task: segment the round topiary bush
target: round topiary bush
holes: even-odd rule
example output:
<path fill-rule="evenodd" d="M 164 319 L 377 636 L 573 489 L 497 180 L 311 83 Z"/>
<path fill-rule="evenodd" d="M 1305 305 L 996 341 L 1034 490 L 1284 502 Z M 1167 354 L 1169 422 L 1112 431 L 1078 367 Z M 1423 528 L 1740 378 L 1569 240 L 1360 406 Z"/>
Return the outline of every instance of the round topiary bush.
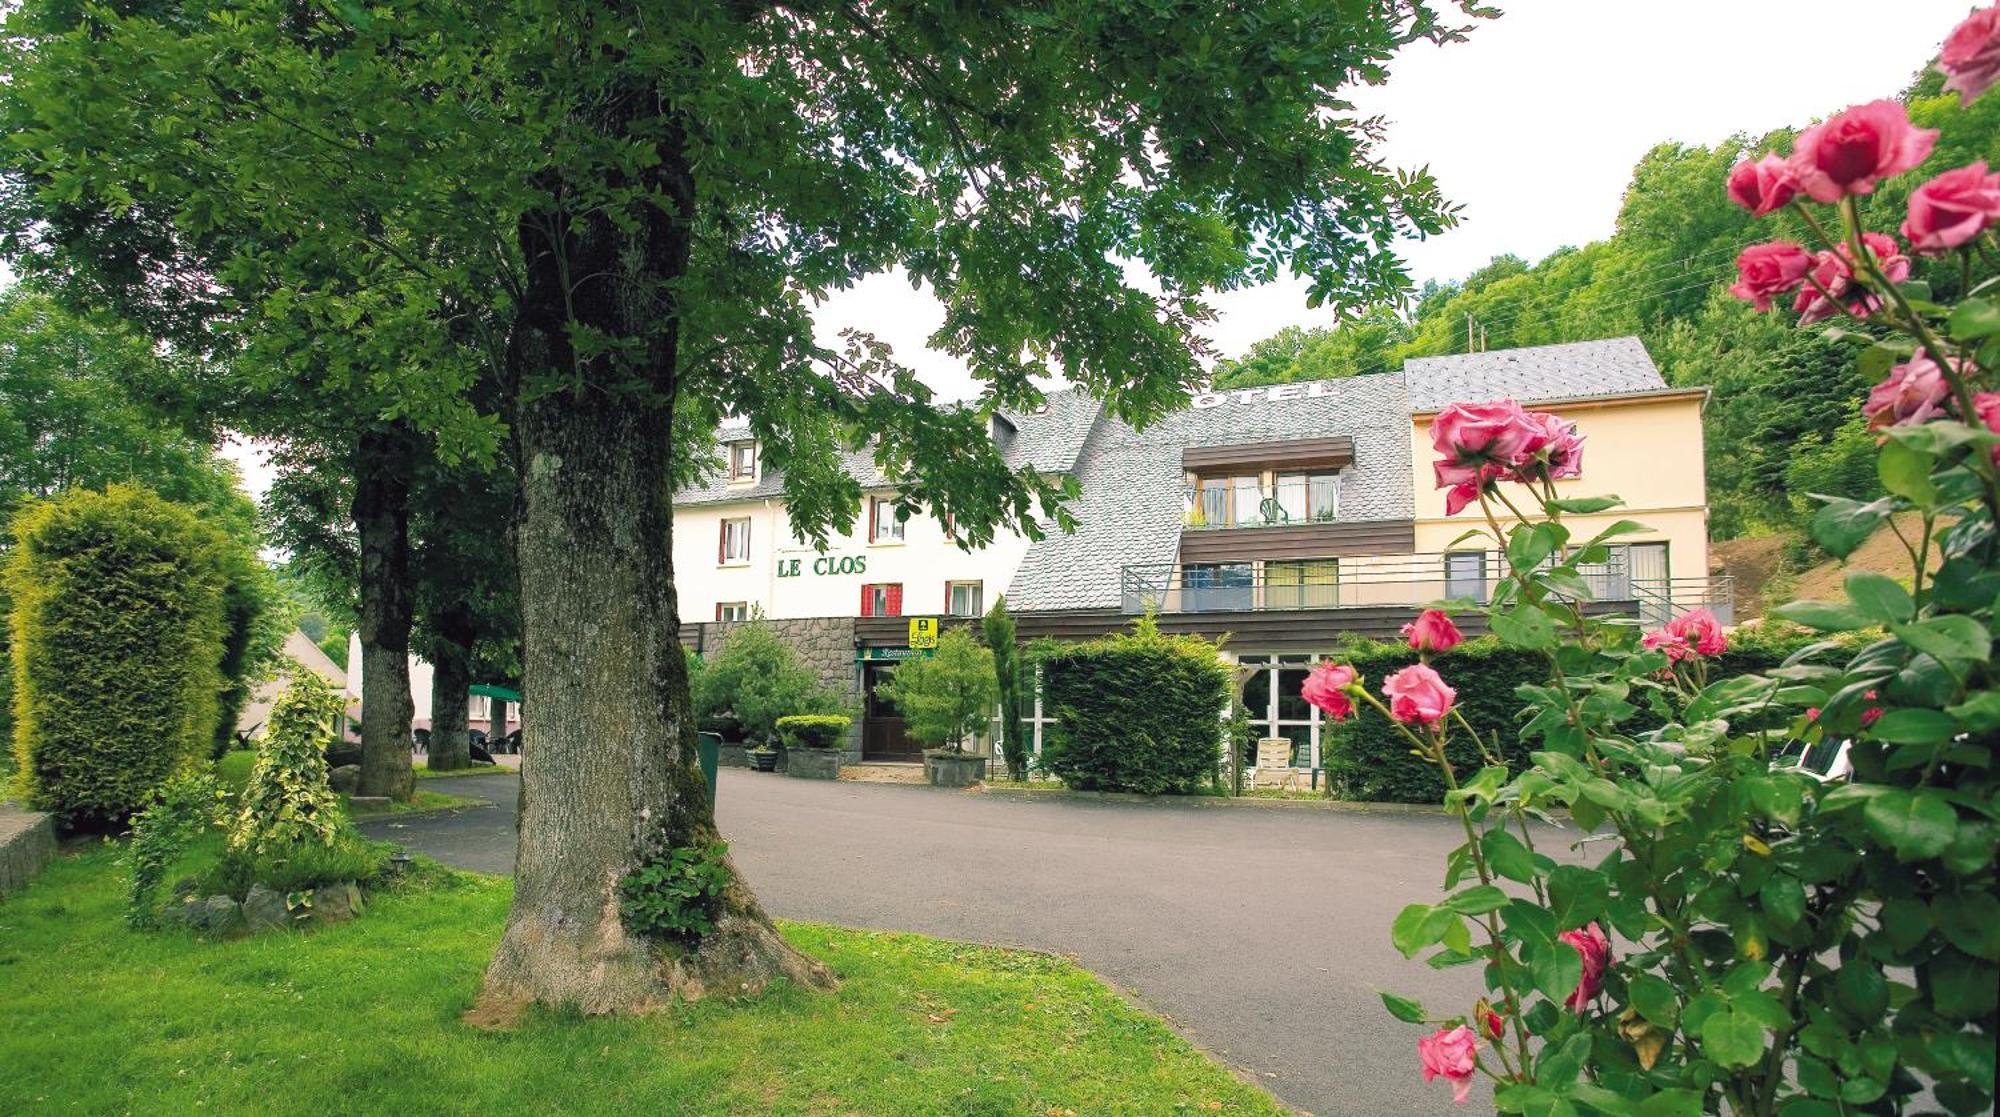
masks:
<path fill-rule="evenodd" d="M 54 812 L 70 828 L 118 827 L 172 774 L 207 758 L 217 723 L 224 651 L 225 539 L 188 510 L 135 486 L 113 486 L 103 492 L 75 491 L 28 506 L 13 523 L 17 545 L 6 566 L 14 670 L 14 751 L 31 805 Z"/>
<path fill-rule="evenodd" d="M 787 748 L 841 748 L 844 744 L 852 719 L 843 715 L 791 715 L 777 719 L 776 728 Z"/>

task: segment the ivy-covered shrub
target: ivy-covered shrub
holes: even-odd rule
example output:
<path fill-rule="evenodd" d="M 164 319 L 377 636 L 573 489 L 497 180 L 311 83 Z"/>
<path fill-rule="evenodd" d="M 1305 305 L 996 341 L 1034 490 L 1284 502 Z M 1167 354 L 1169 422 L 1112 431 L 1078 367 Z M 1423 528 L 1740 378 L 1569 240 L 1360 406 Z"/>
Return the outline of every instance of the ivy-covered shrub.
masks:
<path fill-rule="evenodd" d="M 342 707 L 341 697 L 310 671 L 294 675 L 274 703 L 230 836 L 230 848 L 258 855 L 280 855 L 300 845 L 331 846 L 349 824 L 329 783 L 324 751 Z"/>
<path fill-rule="evenodd" d="M 727 843 L 719 841 L 706 846 L 679 847 L 668 850 L 664 858 L 643 863 L 626 874 L 618 885 L 621 921 L 628 932 L 641 937 L 684 942 L 694 941 L 712 930 L 731 876 L 725 861 Z"/>
<path fill-rule="evenodd" d="M 1324 720 L 1322 731 L 1322 757 L 1331 793 L 1351 800 L 1414 803 L 1439 803 L 1447 789 L 1440 769 L 1432 759 L 1419 755 L 1379 712 L 1365 706 L 1345 721 Z M 1522 684 L 1539 683 L 1548 666 L 1542 654 L 1509 646 L 1491 636 L 1471 640 L 1435 657 L 1441 670 L 1448 666 L 1457 708 L 1487 735 L 1487 755 L 1499 757 L 1511 772 L 1519 773 L 1529 764 L 1532 748 L 1513 731 L 1529 704 L 1516 691 Z M 1823 637 L 1789 624 L 1773 623 L 1740 628 L 1726 653 L 1714 658 L 1708 668 L 1711 680 L 1762 672 L 1778 666 L 1793 652 Z M 1364 679 L 1373 684 L 1417 661 L 1417 653 L 1403 644 L 1359 642 L 1341 648 L 1335 658 L 1354 667 Z M 1648 702 L 1652 691 L 1632 696 L 1640 707 L 1625 724 L 1633 731 L 1656 730 L 1668 717 Z M 1477 769 L 1483 761 L 1481 751 L 1463 735 L 1447 743 L 1447 757 L 1456 767 Z M 1782 721 L 1783 711 L 1770 716 Z"/>
<path fill-rule="evenodd" d="M 1195 792 L 1211 786 L 1218 777 L 1224 728 L 1222 723 L 1233 676 L 1215 644 L 1194 636 L 1163 636 L 1151 616 L 1140 619 L 1133 632 L 1051 651 L 1044 660 L 1044 709 L 1059 721 L 1045 742 L 1043 767 L 1072 788 L 1150 794 Z"/>
<path fill-rule="evenodd" d="M 117 826 L 144 805 L 169 776 L 208 757 L 218 721 L 224 647 L 224 538 L 189 511 L 138 487 L 113 486 L 103 492 L 76 491 L 28 506 L 13 523 L 17 544 L 6 566 L 14 676 L 14 751 L 31 804 L 55 812 L 69 828 Z"/>
<path fill-rule="evenodd" d="M 151 803 L 134 815 L 128 861 L 131 873 L 128 892 L 127 923 L 136 928 L 151 927 L 157 920 L 156 892 L 167 871 L 202 834 L 221 825 L 226 794 L 209 772 L 186 772 L 169 778 L 157 791 Z"/>
<path fill-rule="evenodd" d="M 777 719 L 776 727 L 787 748 L 838 748 L 843 746 L 852 719 L 844 715 L 791 715 Z"/>
<path fill-rule="evenodd" d="M 849 713 L 845 699 L 822 685 L 766 620 L 759 618 L 733 630 L 699 672 L 692 695 L 695 716 L 704 729 L 719 725 L 718 719 L 727 714 L 740 724 L 743 738 L 755 743 L 775 743 L 776 723 L 780 717 L 797 714 Z"/>

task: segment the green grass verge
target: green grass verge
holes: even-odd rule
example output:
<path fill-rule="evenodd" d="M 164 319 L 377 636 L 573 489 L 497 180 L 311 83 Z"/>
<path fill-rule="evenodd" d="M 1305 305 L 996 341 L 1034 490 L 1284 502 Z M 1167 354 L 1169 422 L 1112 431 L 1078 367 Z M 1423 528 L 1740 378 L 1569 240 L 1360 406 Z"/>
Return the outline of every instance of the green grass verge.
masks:
<path fill-rule="evenodd" d="M 418 780 L 471 777 L 510 774 L 518 774 L 518 769 L 501 765 L 477 765 L 471 768 L 446 771 L 431 771 L 421 763 L 414 767 L 415 776 Z"/>
<path fill-rule="evenodd" d="M 800 923 L 783 927 L 792 943 L 829 963 L 844 979 L 839 993 L 819 996 L 784 986 L 753 1002 L 680 1005 L 644 1019 L 587 1019 L 543 1011 L 511 1033 L 484 1033 L 460 1024 L 505 920 L 510 881 L 426 868 L 415 882 L 371 896 L 368 913 L 352 924 L 224 943 L 204 942 L 183 931 L 134 932 L 123 927 L 119 848 L 103 844 L 56 860 L 38 881 L 0 905 L 0 1113 L 137 1112 L 412 1114 L 939 1115 L 1280 1114 L 1284 1111 L 1070 962 L 1042 955 Z"/>
<path fill-rule="evenodd" d="M 418 789 L 409 801 L 356 807 L 345 794 L 339 797 L 351 816 L 358 819 L 385 815 L 448 809 L 482 804 L 487 800 Z M 231 750 L 215 762 L 216 776 L 225 788 L 233 792 L 239 791 L 247 784 L 256 756 L 255 750 Z M 418 768 L 418 774 L 421 778 L 424 772 Z"/>

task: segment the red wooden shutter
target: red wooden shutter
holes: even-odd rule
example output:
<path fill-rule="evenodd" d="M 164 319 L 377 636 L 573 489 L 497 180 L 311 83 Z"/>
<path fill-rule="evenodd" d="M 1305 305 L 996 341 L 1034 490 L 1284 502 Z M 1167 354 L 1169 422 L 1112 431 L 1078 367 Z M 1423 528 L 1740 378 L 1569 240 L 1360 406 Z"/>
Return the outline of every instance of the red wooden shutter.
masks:
<path fill-rule="evenodd" d="M 719 521 L 718 552 L 718 565 L 726 561 L 727 519 Z"/>
<path fill-rule="evenodd" d="M 873 615 L 872 608 L 872 591 L 874 587 L 865 583 L 861 588 L 861 596 L 860 615 L 865 617 Z"/>
<path fill-rule="evenodd" d="M 902 615 L 902 584 L 889 584 L 886 588 L 886 616 L 895 617 Z"/>
<path fill-rule="evenodd" d="M 723 607 L 721 603 L 717 603 L 715 610 L 715 621 L 720 622 L 724 619 L 722 613 Z"/>
<path fill-rule="evenodd" d="M 946 615 L 953 615 L 952 588 L 954 583 L 947 581 L 944 585 L 944 602 L 942 612 Z"/>

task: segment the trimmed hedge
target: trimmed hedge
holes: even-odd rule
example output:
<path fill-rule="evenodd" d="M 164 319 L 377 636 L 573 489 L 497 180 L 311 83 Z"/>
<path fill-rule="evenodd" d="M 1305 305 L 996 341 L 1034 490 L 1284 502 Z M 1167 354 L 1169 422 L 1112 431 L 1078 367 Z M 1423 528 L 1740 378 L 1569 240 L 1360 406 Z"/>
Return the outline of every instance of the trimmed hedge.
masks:
<path fill-rule="evenodd" d="M 1411 751 L 1407 743 L 1373 708 L 1363 706 L 1345 722 L 1325 721 L 1322 730 L 1322 755 L 1330 792 L 1352 800 L 1435 804 L 1442 802 L 1446 790 L 1437 768 Z M 1431 659 L 1439 673 L 1457 692 L 1455 704 L 1471 724 L 1487 734 L 1498 732 L 1498 751 L 1515 772 L 1525 767 L 1529 753 L 1540 745 L 1524 746 L 1515 732 L 1524 703 L 1515 695 L 1516 686 L 1547 682 L 1548 664 L 1540 653 L 1507 647 L 1494 637 L 1481 637 Z M 1735 675 L 1765 671 L 1778 665 L 1793 651 L 1823 637 L 1780 625 L 1764 625 L 1731 634 L 1731 649 L 1711 664 L 1708 677 L 1711 682 Z M 1342 648 L 1331 657 L 1355 666 L 1371 690 L 1378 691 L 1383 678 L 1416 661 L 1418 655 L 1402 644 L 1362 642 Z M 1636 692 L 1630 701 L 1641 708 L 1621 726 L 1628 732 L 1640 732 L 1663 725 L 1663 715 L 1648 706 L 1646 697 Z M 1458 732 L 1446 753 L 1460 772 L 1476 771 L 1482 763 L 1470 742 Z"/>
<path fill-rule="evenodd" d="M 776 719 L 776 728 L 787 748 L 843 748 L 852 719 L 842 715 L 791 715 Z"/>
<path fill-rule="evenodd" d="M 1044 661 L 1044 708 L 1058 721 L 1044 747 L 1043 766 L 1071 788 L 1149 794 L 1198 792 L 1214 786 L 1220 767 L 1224 716 L 1234 676 L 1214 643 L 1192 636 L 1165 636 L 1150 617 L 1140 619 L 1134 632 L 1052 651 Z"/>
<path fill-rule="evenodd" d="M 14 751 L 31 804 L 56 813 L 68 827 L 117 826 L 143 805 L 170 775 L 205 760 L 211 750 L 224 683 L 224 537 L 188 510 L 138 487 L 114 486 L 103 492 L 77 491 L 31 505 L 13 523 L 17 545 L 7 564 L 14 674 Z"/>

